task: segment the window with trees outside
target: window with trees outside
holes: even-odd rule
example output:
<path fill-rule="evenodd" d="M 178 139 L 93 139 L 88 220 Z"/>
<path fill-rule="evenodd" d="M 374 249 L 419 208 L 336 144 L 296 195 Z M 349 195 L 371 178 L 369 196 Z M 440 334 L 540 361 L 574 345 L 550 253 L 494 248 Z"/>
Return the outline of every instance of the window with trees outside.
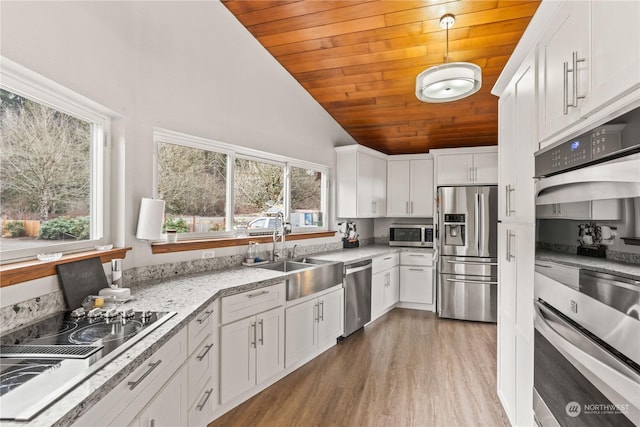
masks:
<path fill-rule="evenodd" d="M 313 230 L 327 230 L 323 220 L 326 209 L 326 168 L 320 166 L 227 144 L 160 130 L 156 132 L 157 169 L 157 197 L 165 201 L 165 215 L 164 230 L 171 229 L 176 230 L 182 238 L 223 237 L 244 237 L 250 235 L 271 234 L 275 226 L 281 227 L 283 219 L 291 225 L 292 231 Z"/>
<path fill-rule="evenodd" d="M 3 69 L 3 79 L 0 91 L 0 206 L 2 225 L 0 244 L 3 261 L 32 257 L 36 254 L 91 248 L 103 238 L 102 186 L 102 142 L 107 121 L 105 117 L 93 115 L 64 94 L 56 93 L 57 85 L 43 87 L 30 81 L 25 92 Z M 22 75 L 18 82 L 26 80 Z"/>

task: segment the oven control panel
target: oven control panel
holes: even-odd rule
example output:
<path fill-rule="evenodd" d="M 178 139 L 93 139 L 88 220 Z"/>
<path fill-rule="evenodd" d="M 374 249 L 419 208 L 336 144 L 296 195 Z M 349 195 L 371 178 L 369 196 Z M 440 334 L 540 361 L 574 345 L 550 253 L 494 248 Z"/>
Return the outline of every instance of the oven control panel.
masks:
<path fill-rule="evenodd" d="M 582 165 L 608 156 L 622 149 L 622 141 L 621 132 L 625 125 L 624 124 L 602 125 L 576 138 L 574 138 L 547 150 L 536 154 L 535 165 L 535 173 L 536 177 L 548 176 L 566 170 L 575 168 Z"/>

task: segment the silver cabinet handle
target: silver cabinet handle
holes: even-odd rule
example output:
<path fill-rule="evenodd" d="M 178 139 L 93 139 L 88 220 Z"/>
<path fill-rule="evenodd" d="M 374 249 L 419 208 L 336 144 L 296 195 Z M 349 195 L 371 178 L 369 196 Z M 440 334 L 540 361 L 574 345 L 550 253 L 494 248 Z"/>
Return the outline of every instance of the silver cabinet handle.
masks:
<path fill-rule="evenodd" d="M 573 80 L 573 100 L 572 107 L 578 107 L 578 99 L 584 99 L 584 96 L 579 96 L 578 93 L 579 74 L 578 73 L 578 63 L 585 62 L 585 58 L 578 58 L 578 52 L 573 50 L 572 54 L 573 76 L 572 74 Z"/>
<path fill-rule="evenodd" d="M 512 209 L 512 197 L 511 193 L 515 191 L 515 187 L 513 187 L 509 184 L 505 186 L 506 198 L 505 204 L 506 206 L 506 216 L 511 216 L 511 214 L 515 213 L 515 209 Z"/>
<path fill-rule="evenodd" d="M 148 364 L 149 368 L 138 380 L 134 381 L 129 381 L 127 384 L 129 385 L 129 389 L 134 390 L 149 374 L 161 364 L 162 360 L 163 359 L 161 359 L 156 362 L 150 363 Z"/>
<path fill-rule="evenodd" d="M 409 214 L 410 213 L 409 208 L 409 203 L 407 200 L 405 203 L 405 213 Z"/>
<path fill-rule="evenodd" d="M 512 262 L 510 261 L 516 257 L 511 253 L 512 246 L 511 248 L 511 239 L 515 237 L 517 235 L 514 233 L 509 229 L 507 229 L 506 232 L 506 236 L 507 240 L 506 245 L 506 254 L 505 258 L 507 262 Z"/>
<path fill-rule="evenodd" d="M 427 255 L 421 254 L 415 254 L 411 253 L 407 255 L 410 257 L 419 257 L 423 258 Z"/>
<path fill-rule="evenodd" d="M 409 268 L 410 271 L 424 271 L 424 269 L 420 268 Z"/>
<path fill-rule="evenodd" d="M 314 305 L 314 320 L 317 324 L 319 321 L 319 305 L 320 304 L 316 303 Z"/>
<path fill-rule="evenodd" d="M 410 212 L 408 213 L 413 214 L 414 209 L 413 206 L 413 201 L 411 201 L 410 204 Z"/>
<path fill-rule="evenodd" d="M 210 310 L 205 312 L 203 317 L 198 319 L 197 321 L 200 325 L 201 324 L 207 320 L 211 315 L 214 311 L 212 310 Z"/>
<path fill-rule="evenodd" d="M 210 344 L 206 346 L 204 351 L 201 355 L 197 356 L 197 360 L 200 361 L 202 361 L 211 349 L 213 346 L 213 344 Z"/>
<path fill-rule="evenodd" d="M 257 343 L 257 331 L 256 322 L 252 322 L 251 324 L 251 328 L 253 328 L 253 342 L 252 340 L 251 345 L 253 348 L 257 348 L 256 341 Z"/>
<path fill-rule="evenodd" d="M 320 301 L 319 303 L 320 313 L 319 315 L 320 321 L 324 321 L 324 301 Z"/>
<path fill-rule="evenodd" d="M 150 422 L 150 427 L 155 427 L 155 419 L 152 419 Z"/>
<path fill-rule="evenodd" d="M 204 397 L 200 404 L 197 405 L 197 409 L 198 411 L 202 411 L 213 392 L 213 387 L 205 392 Z"/>
<path fill-rule="evenodd" d="M 568 113 L 569 104 L 568 97 L 568 75 L 569 71 L 568 66 L 568 62 L 564 61 L 566 62 L 563 62 L 563 115 L 567 115 Z"/>
<path fill-rule="evenodd" d="M 390 257 L 386 257 L 382 259 L 384 260 L 388 260 L 392 259 L 391 255 Z"/>
<path fill-rule="evenodd" d="M 269 293 L 271 291 L 266 290 L 263 290 L 263 291 L 251 294 L 247 294 L 246 297 L 248 298 L 252 298 L 258 296 L 264 295 Z"/>
<path fill-rule="evenodd" d="M 259 322 L 260 328 L 260 336 L 259 341 L 262 346 L 264 345 L 264 320 L 262 319 L 261 318 Z"/>

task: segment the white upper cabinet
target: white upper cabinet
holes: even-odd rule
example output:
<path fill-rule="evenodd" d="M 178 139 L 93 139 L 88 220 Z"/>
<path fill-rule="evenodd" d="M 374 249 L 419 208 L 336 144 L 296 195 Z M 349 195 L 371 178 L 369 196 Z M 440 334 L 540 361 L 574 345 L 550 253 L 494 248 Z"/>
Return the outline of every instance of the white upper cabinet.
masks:
<path fill-rule="evenodd" d="M 540 40 L 539 47 L 539 90 L 540 94 L 539 113 L 539 136 L 542 143 L 578 121 L 603 108 L 612 102 L 640 87 L 640 1 L 567 1 L 562 4 Z"/>
<path fill-rule="evenodd" d="M 589 6 L 587 2 L 577 1 L 571 1 L 563 4 L 539 44 L 539 50 L 540 72 L 539 76 L 540 106 L 539 120 L 540 124 L 540 139 L 544 140 L 570 125 L 580 117 L 580 109 L 584 102 L 582 98 L 586 96 L 588 88 L 588 67 L 590 60 L 588 53 L 588 18 Z"/>
<path fill-rule="evenodd" d="M 436 164 L 435 180 L 437 186 L 448 185 L 472 185 L 497 184 L 498 180 L 498 162 L 497 147 L 490 147 L 489 149 L 475 152 L 464 149 L 456 149 L 432 150 Z"/>
<path fill-rule="evenodd" d="M 342 218 L 369 218 L 382 217 L 386 215 L 386 178 L 387 168 L 385 155 L 363 147 L 355 145 L 355 146 L 336 147 L 337 155 L 337 217 Z"/>
<path fill-rule="evenodd" d="M 403 156 L 393 156 L 387 163 L 387 217 L 433 217 L 433 158 L 421 158 L 407 159 Z"/>

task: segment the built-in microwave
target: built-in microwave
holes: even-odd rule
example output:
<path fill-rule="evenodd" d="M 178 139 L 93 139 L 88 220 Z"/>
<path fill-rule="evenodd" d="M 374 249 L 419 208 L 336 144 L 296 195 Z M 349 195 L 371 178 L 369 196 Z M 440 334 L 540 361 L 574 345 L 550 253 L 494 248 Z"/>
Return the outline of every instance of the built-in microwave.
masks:
<path fill-rule="evenodd" d="M 433 231 L 433 225 L 417 224 L 392 224 L 390 227 L 389 246 L 422 247 L 429 248 L 433 247 L 433 240 L 434 236 Z"/>

